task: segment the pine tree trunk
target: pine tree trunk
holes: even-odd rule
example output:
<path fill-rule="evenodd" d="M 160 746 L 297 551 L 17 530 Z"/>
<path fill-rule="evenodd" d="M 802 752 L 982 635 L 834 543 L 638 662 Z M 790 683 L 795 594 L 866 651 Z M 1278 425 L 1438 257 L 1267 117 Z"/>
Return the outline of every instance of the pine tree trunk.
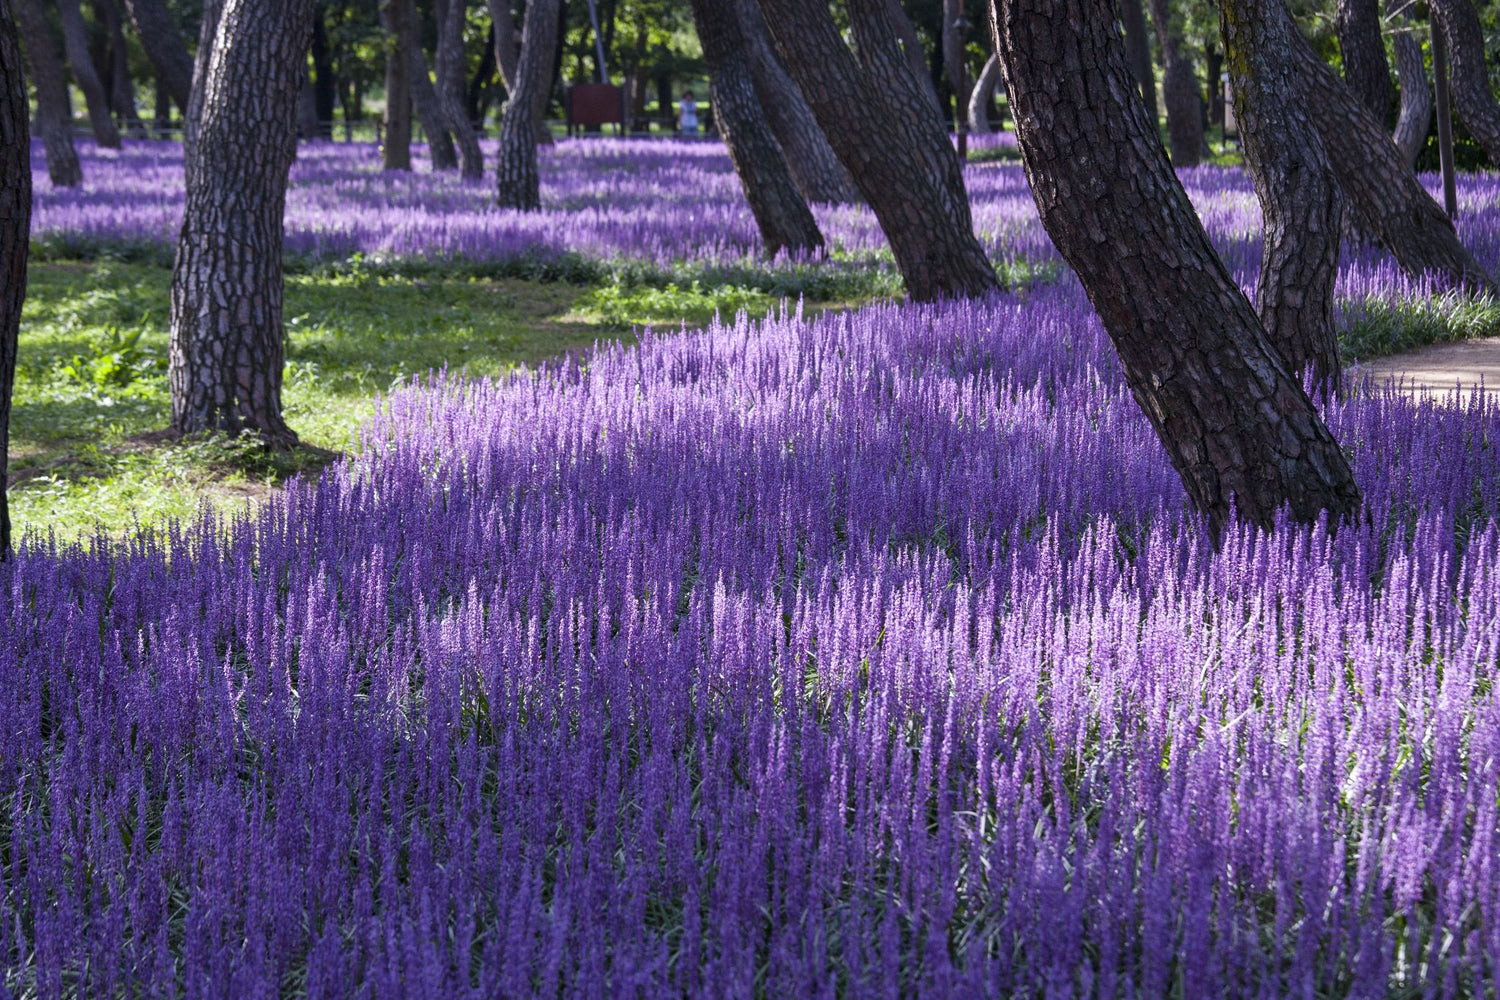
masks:
<path fill-rule="evenodd" d="M 1478 16 L 1469 0 L 1431 0 L 1430 9 L 1436 27 L 1443 31 L 1450 59 L 1450 86 L 1454 110 L 1469 132 L 1482 147 L 1492 163 L 1500 165 L 1500 107 L 1491 88 L 1485 61 L 1485 40 Z"/>
<path fill-rule="evenodd" d="M 437 86 L 436 90 L 440 107 L 449 132 L 453 136 L 460 154 L 461 176 L 467 179 L 479 179 L 483 174 L 483 160 L 477 136 L 465 112 L 466 65 L 463 34 L 468 0 L 446 0 L 439 8 L 440 15 L 436 54 Z"/>
<path fill-rule="evenodd" d="M 1390 251 L 1404 271 L 1415 277 L 1433 271 L 1479 291 L 1496 292 L 1492 278 L 1459 241 L 1452 223 L 1438 204 L 1422 186 L 1385 129 L 1319 57 L 1297 31 L 1292 33 L 1290 57 L 1297 69 L 1309 111 L 1321 135 L 1333 170 L 1361 225 Z"/>
<path fill-rule="evenodd" d="M 1268 341 L 1254 311 L 1215 252 L 1163 151 L 1127 63 L 1110 0 L 1001 0 L 992 14 L 997 50 L 1003 61 L 1027 175 L 1045 227 L 1082 282 L 1121 358 L 1127 382 L 1160 437 L 1191 498 L 1218 532 L 1235 509 L 1241 518 L 1266 527 L 1286 504 L 1300 521 L 1313 521 L 1325 512 L 1342 519 L 1358 512 L 1359 495 L 1345 457 L 1297 381 Z"/>
<path fill-rule="evenodd" d="M 502 117 L 497 168 L 497 203 L 500 207 L 534 211 L 540 209 L 540 186 L 537 159 L 536 125 L 534 119 L 538 90 L 545 90 L 550 84 L 561 13 L 559 0 L 529 0 L 522 43 L 516 71 L 515 82 Z"/>
<path fill-rule="evenodd" d="M 496 60 L 507 95 L 515 90 L 520 51 L 520 46 L 514 20 L 511 13 L 509 0 L 487 0 L 496 32 L 494 38 Z M 551 70 L 549 72 L 547 85 L 537 90 L 533 113 L 537 144 L 549 145 L 553 143 L 553 137 L 546 121 L 546 108 L 551 88 Z M 554 52 L 553 61 L 557 58 Z"/>
<path fill-rule="evenodd" d="M 302 140 L 307 141 L 319 138 L 321 132 L 313 81 L 311 73 L 304 65 L 302 80 L 298 95 L 297 109 L 298 135 Z"/>
<path fill-rule="evenodd" d="M 283 351 L 283 219 L 288 173 L 295 154 L 294 120 L 299 83 L 305 79 L 313 0 L 225 0 L 206 71 L 198 85 L 202 93 L 192 168 L 188 172 L 186 203 L 173 274 L 169 366 L 173 429 L 180 433 L 253 430 L 272 446 L 290 446 L 297 438 L 283 421 L 281 410 Z"/>
<path fill-rule="evenodd" d="M 1337 337 L 1333 321 L 1333 292 L 1339 259 L 1342 212 L 1339 193 L 1319 132 L 1307 113 L 1296 71 L 1284 56 L 1295 27 L 1280 0 L 1219 0 L 1220 20 L 1233 91 L 1235 119 L 1264 219 L 1264 239 L 1256 297 L 1257 309 L 1271 341 L 1295 375 L 1312 366 L 1315 379 L 1337 391 L 1341 369 Z"/>
<path fill-rule="evenodd" d="M 881 7 L 880 14 L 894 36 L 920 92 L 930 104 L 931 110 L 940 122 L 946 122 L 946 116 L 936 90 L 922 44 L 914 26 L 902 7 L 901 0 L 874 0 Z M 851 21 L 857 20 L 858 16 L 851 8 Z"/>
<path fill-rule="evenodd" d="M 1394 93 L 1381 32 L 1381 20 L 1377 0 L 1337 0 L 1336 26 L 1344 67 L 1345 82 L 1367 109 L 1382 123 L 1386 122 L 1394 97 Z"/>
<path fill-rule="evenodd" d="M 747 41 L 742 31 L 735 0 L 690 0 L 689 4 L 710 75 L 710 92 L 716 121 L 759 228 L 768 257 L 785 250 L 808 251 L 823 247 L 823 236 L 789 172 L 785 158 L 762 113 L 746 58 Z"/>
<path fill-rule="evenodd" d="M 458 168 L 458 160 L 453 141 L 446 125 L 446 117 L 443 113 L 420 42 L 415 15 L 412 20 L 413 30 L 410 52 L 411 61 L 410 90 L 414 110 L 427 138 L 432 166 L 435 170 L 450 170 Z"/>
<path fill-rule="evenodd" d="M 1410 168 L 1414 168 L 1418 156 L 1426 142 L 1433 118 L 1433 92 L 1429 83 L 1421 45 L 1415 36 L 1411 20 L 1403 16 L 1396 18 L 1398 29 L 1393 37 L 1400 90 L 1400 100 L 1398 117 L 1392 138 Z M 1393 6 L 1404 4 L 1404 0 L 1393 0 Z"/>
<path fill-rule="evenodd" d="M 1157 121 L 1158 109 L 1154 71 L 1151 54 L 1147 23 L 1142 0 L 1120 0 L 1120 15 L 1123 26 L 1127 55 L 1133 73 L 1152 121 Z"/>
<path fill-rule="evenodd" d="M 112 116 L 107 93 L 97 73 L 89 50 L 87 32 L 78 0 L 58 0 L 58 4 L 67 60 L 75 82 L 84 95 L 92 131 L 98 144 L 106 148 L 119 148 L 121 144 L 120 134 Z"/>
<path fill-rule="evenodd" d="M 317 137 L 332 140 L 336 100 L 335 72 L 322 7 L 314 7 L 310 52 L 313 70 L 313 93 L 316 116 L 318 124 Z"/>
<path fill-rule="evenodd" d="M 62 63 L 55 40 L 38 0 L 11 0 L 19 37 L 23 40 L 37 103 L 37 128 L 42 138 L 49 177 L 53 186 L 64 187 L 76 186 L 82 182 L 82 170 L 72 138 L 72 113 Z"/>
<path fill-rule="evenodd" d="M 991 115 L 996 91 L 1001 81 L 1000 63 L 997 55 L 991 55 L 985 63 L 970 95 L 967 113 L 970 132 L 977 134 L 990 134 L 996 131 Z"/>
<path fill-rule="evenodd" d="M 28 99 L 11 0 L 0 0 L 0 562 L 8 558 L 12 545 L 12 529 L 8 505 L 8 450 L 10 415 L 16 365 L 20 316 L 26 290 L 32 192 L 28 124 Z"/>
<path fill-rule="evenodd" d="M 1166 113 L 1172 164 L 1176 167 L 1191 167 L 1200 164 L 1205 144 L 1203 122 L 1203 105 L 1192 63 L 1183 50 L 1184 44 L 1180 17 L 1167 0 L 1150 0 L 1151 13 L 1163 61 L 1163 101 Z"/>
<path fill-rule="evenodd" d="M 186 114 L 190 97 L 193 75 L 193 63 L 182 38 L 166 7 L 164 0 L 125 0 L 126 7 L 137 34 L 156 73 L 182 112 Z"/>
<path fill-rule="evenodd" d="M 218 25 L 226 0 L 204 0 L 198 45 L 194 59 L 193 84 L 190 90 L 188 105 L 184 115 L 183 140 L 185 186 L 191 187 L 193 173 L 197 159 L 196 153 L 197 131 L 203 115 L 206 86 L 212 54 L 217 41 Z"/>
<path fill-rule="evenodd" d="M 737 0 L 736 4 L 744 37 L 750 70 L 758 99 L 798 189 L 809 202 L 838 203 L 857 203 L 861 199 L 852 179 L 832 149 L 796 84 L 787 73 L 776 54 L 762 15 L 754 0 Z"/>
<path fill-rule="evenodd" d="M 411 117 L 410 77 L 411 67 L 410 55 L 412 14 L 410 0 L 385 0 L 382 9 L 382 18 L 388 35 L 385 66 L 386 116 L 382 150 L 382 169 L 410 171 Z"/>
<path fill-rule="evenodd" d="M 796 0 L 761 0 L 761 7 L 783 63 L 807 101 L 825 135 L 880 222 L 912 299 L 922 301 L 952 296 L 980 296 L 999 289 L 998 279 L 973 231 L 972 216 L 958 161 L 941 120 L 931 113 L 889 24 L 881 18 L 881 0 L 852 0 L 849 8 L 859 27 L 856 37 L 863 66 L 856 62 L 825 7 Z"/>
<path fill-rule="evenodd" d="M 95 0 L 94 8 L 97 16 L 105 25 L 109 33 L 109 43 L 108 58 L 111 81 L 109 90 L 111 106 L 118 120 L 126 124 L 127 131 L 134 137 L 143 139 L 146 135 L 146 130 L 135 103 L 134 85 L 130 74 L 127 45 L 120 11 L 113 0 Z"/>

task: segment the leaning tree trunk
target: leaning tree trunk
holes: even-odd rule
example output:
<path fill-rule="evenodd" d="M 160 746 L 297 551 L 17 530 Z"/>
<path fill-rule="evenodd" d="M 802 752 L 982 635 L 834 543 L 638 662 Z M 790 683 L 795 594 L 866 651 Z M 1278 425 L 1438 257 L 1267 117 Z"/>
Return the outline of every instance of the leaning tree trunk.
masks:
<path fill-rule="evenodd" d="M 996 91 L 1001 81 L 1000 63 L 997 55 L 991 55 L 985 63 L 970 95 L 967 111 L 970 132 L 978 134 L 990 134 L 996 130 L 991 118 L 991 114 Z"/>
<path fill-rule="evenodd" d="M 64 40 L 65 54 L 75 82 L 84 95 L 92 131 L 98 144 L 107 148 L 119 148 L 121 144 L 120 134 L 113 118 L 106 90 L 95 68 L 89 49 L 87 31 L 79 5 L 79 0 L 57 0 Z"/>
<path fill-rule="evenodd" d="M 878 0 L 852 0 L 850 10 L 856 24 L 861 63 L 855 61 L 825 6 L 797 0 L 761 0 L 761 6 L 783 63 L 801 91 L 830 142 L 874 212 L 891 246 L 911 298 L 921 301 L 953 296 L 977 296 L 998 290 L 999 280 L 973 231 L 972 216 L 958 161 L 941 120 L 932 114 Z"/>
<path fill-rule="evenodd" d="M 917 84 L 919 90 L 929 103 L 932 112 L 940 122 L 945 122 L 946 118 L 933 81 L 923 47 L 914 26 L 902 7 L 901 0 L 878 0 L 882 8 L 881 13 L 893 32 L 896 42 Z M 857 17 L 851 9 L 851 20 Z"/>
<path fill-rule="evenodd" d="M 429 69 L 416 28 L 417 20 L 412 17 L 413 30 L 410 51 L 410 90 L 414 109 L 427 139 L 432 166 L 436 170 L 450 170 L 458 168 L 458 160 L 452 138 L 446 127 L 446 119 L 430 75 Z"/>
<path fill-rule="evenodd" d="M 382 150 L 382 169 L 410 171 L 411 119 L 412 109 L 410 91 L 411 60 L 409 55 L 412 33 L 412 0 L 385 0 L 381 10 L 385 29 L 388 33 L 385 70 L 386 116 Z"/>
<path fill-rule="evenodd" d="M 8 504 L 8 458 L 9 422 L 14 381 L 21 310 L 26 291 L 31 200 L 30 144 L 28 130 L 28 101 L 11 0 L 0 0 L 0 562 L 9 558 L 12 530 Z"/>
<path fill-rule="evenodd" d="M 129 69 L 128 52 L 120 11 L 113 0 L 95 0 L 94 7 L 97 16 L 105 25 L 109 33 L 108 61 L 111 79 L 109 93 L 112 108 L 117 118 L 126 125 L 128 131 L 134 137 L 143 139 L 146 135 L 145 125 L 140 117 L 135 100 L 134 86 Z"/>
<path fill-rule="evenodd" d="M 789 171 L 782 152 L 763 115 L 746 58 L 746 38 L 741 29 L 735 0 L 688 0 L 710 75 L 710 90 L 715 119 L 760 230 L 766 253 L 771 257 L 783 250 L 810 251 L 824 246 L 823 236 Z"/>
<path fill-rule="evenodd" d="M 1163 61 L 1163 97 L 1166 113 L 1172 164 L 1177 167 L 1198 166 L 1205 146 L 1202 99 L 1191 61 L 1184 51 L 1183 31 L 1180 17 L 1167 0 L 1150 0 L 1150 9 Z"/>
<path fill-rule="evenodd" d="M 193 76 L 193 62 L 181 36 L 166 7 L 165 0 L 125 0 L 127 11 L 158 78 L 165 86 L 182 112 L 186 114 L 189 101 Z"/>
<path fill-rule="evenodd" d="M 288 173 L 295 154 L 294 118 L 300 81 L 304 78 L 314 0 L 225 0 L 204 77 L 199 82 L 201 108 L 172 283 L 169 367 L 173 429 L 180 433 L 253 430 L 272 446 L 288 446 L 297 440 L 280 413 L 283 354 L 283 219 Z"/>
<path fill-rule="evenodd" d="M 1142 0 L 1121 0 L 1119 8 L 1124 31 L 1127 57 L 1152 121 L 1157 121 L 1158 113 L 1154 71 L 1151 55 L 1147 24 Z"/>
<path fill-rule="evenodd" d="M 495 30 L 494 38 L 495 56 L 500 73 L 508 94 L 515 91 L 520 52 L 520 44 L 508 0 L 487 0 Z M 536 142 L 540 145 L 551 145 L 554 141 L 551 130 L 546 121 L 546 111 L 551 88 L 551 69 L 547 75 L 547 85 L 537 89 L 533 107 L 533 115 L 536 132 Z"/>
<path fill-rule="evenodd" d="M 1296 67 L 1309 111 L 1321 135 L 1333 170 L 1363 229 L 1373 235 L 1392 253 L 1400 267 L 1415 278 L 1432 271 L 1479 291 L 1497 292 L 1492 278 L 1460 242 L 1450 219 L 1421 184 L 1381 123 L 1358 100 L 1297 31 L 1292 33 L 1290 57 Z"/>
<path fill-rule="evenodd" d="M 787 73 L 776 54 L 762 15 L 754 0 L 735 0 L 757 98 L 798 188 L 808 202 L 855 203 L 861 199 L 852 178 L 832 149 L 796 84 Z"/>
<path fill-rule="evenodd" d="M 561 0 L 529 0 L 522 44 L 513 88 L 502 117 L 497 168 L 497 203 L 500 207 L 534 211 L 540 209 L 540 188 L 535 135 L 536 93 L 550 86 L 560 19 Z"/>
<path fill-rule="evenodd" d="M 1339 258 L 1342 213 L 1339 194 L 1318 130 L 1308 115 L 1296 71 L 1284 57 L 1295 25 L 1279 0 L 1219 0 L 1220 20 L 1233 91 L 1235 118 L 1262 212 L 1264 235 L 1256 298 L 1257 309 L 1270 339 L 1295 374 L 1311 366 L 1316 380 L 1337 390 L 1341 370 L 1337 337 L 1333 321 L 1333 293 Z"/>
<path fill-rule="evenodd" d="M 72 113 L 61 59 L 57 50 L 55 40 L 38 0 L 12 0 L 12 7 L 20 37 L 24 42 L 37 102 L 37 128 L 42 138 L 49 177 L 53 186 L 76 186 L 82 182 L 82 171 L 72 137 Z"/>
<path fill-rule="evenodd" d="M 1400 91 L 1399 113 L 1392 138 L 1409 166 L 1414 168 L 1417 158 L 1426 142 L 1433 118 L 1434 97 L 1428 78 L 1421 45 L 1414 33 L 1412 21 L 1406 15 L 1392 15 L 1398 27 L 1394 37 L 1394 44 Z M 1406 0 L 1391 0 L 1391 6 L 1404 6 Z"/>
<path fill-rule="evenodd" d="M 466 179 L 479 179 L 483 174 L 483 160 L 478 139 L 465 110 L 466 70 L 463 34 L 468 0 L 447 0 L 439 9 L 440 17 L 436 52 L 437 98 L 446 124 L 458 147 L 461 164 L 461 176 Z"/>
<path fill-rule="evenodd" d="M 1450 85 L 1454 110 L 1469 132 L 1483 148 L 1491 163 L 1500 166 L 1500 107 L 1491 88 L 1485 61 L 1485 40 L 1478 16 L 1469 0 L 1430 0 L 1431 16 L 1447 42 L 1450 61 Z"/>
<path fill-rule="evenodd" d="M 951 120 L 956 133 L 961 121 L 966 125 L 967 117 L 965 86 L 967 82 L 967 63 L 965 51 L 965 32 L 959 28 L 960 23 L 965 23 L 963 0 L 943 0 L 941 9 L 942 23 L 940 35 L 941 41 L 941 52 L 948 83 L 953 93 L 953 112 Z"/>
<path fill-rule="evenodd" d="M 992 26 L 1003 62 L 1026 171 L 1044 226 L 1081 280 L 1119 354 L 1127 381 L 1164 445 L 1190 496 L 1217 534 L 1234 509 L 1245 520 L 1267 527 L 1287 504 L 1298 521 L 1355 515 L 1360 496 L 1345 457 L 1298 382 L 1266 338 L 1257 316 L 1214 250 L 1169 162 L 1128 67 L 1111 0 L 1000 0 L 991 2 Z"/>
<path fill-rule="evenodd" d="M 183 134 L 183 154 L 185 187 L 191 187 L 193 180 L 192 175 L 197 162 L 196 149 L 198 127 L 203 115 L 207 81 L 211 59 L 217 41 L 219 20 L 227 0 L 204 0 L 198 45 L 194 60 L 193 83 L 184 117 Z"/>
<path fill-rule="evenodd" d="M 1343 61 L 1345 82 L 1364 105 L 1382 124 L 1386 121 L 1394 98 L 1394 94 L 1381 31 L 1382 27 L 1378 0 L 1337 0 L 1336 28 Z"/>

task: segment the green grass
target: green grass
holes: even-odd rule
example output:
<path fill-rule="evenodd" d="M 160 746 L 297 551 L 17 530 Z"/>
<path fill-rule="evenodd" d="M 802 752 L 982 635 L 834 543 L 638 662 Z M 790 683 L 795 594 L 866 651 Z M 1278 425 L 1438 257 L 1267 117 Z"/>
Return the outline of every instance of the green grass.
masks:
<path fill-rule="evenodd" d="M 1347 321 L 1339 334 L 1341 354 L 1346 362 L 1411 351 L 1427 345 L 1500 335 L 1500 303 L 1487 296 L 1469 296 L 1454 290 L 1426 298 L 1396 302 L 1372 299 L 1355 308 L 1357 314 Z"/>

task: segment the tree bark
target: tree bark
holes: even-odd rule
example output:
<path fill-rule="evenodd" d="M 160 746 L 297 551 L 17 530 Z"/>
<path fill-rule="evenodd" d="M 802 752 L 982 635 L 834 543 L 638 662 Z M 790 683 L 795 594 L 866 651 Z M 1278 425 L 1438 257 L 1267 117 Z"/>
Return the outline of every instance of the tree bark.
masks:
<path fill-rule="evenodd" d="M 197 132 L 203 116 L 206 86 L 211 58 L 217 41 L 218 25 L 226 0 L 204 0 L 202 19 L 200 23 L 199 41 L 194 60 L 193 82 L 184 119 L 183 133 L 185 185 L 190 187 L 197 159 L 196 152 Z"/>
<path fill-rule="evenodd" d="M 996 90 L 1001 81 L 1000 63 L 997 55 L 991 55 L 984 65 L 971 93 L 967 112 L 970 132 L 977 134 L 990 134 L 997 131 L 991 117 Z"/>
<path fill-rule="evenodd" d="M 1167 0 L 1150 0 L 1150 8 L 1164 68 L 1163 81 L 1163 100 L 1166 112 L 1172 164 L 1177 167 L 1197 166 L 1201 161 L 1205 144 L 1203 122 L 1203 105 L 1192 63 L 1183 50 L 1184 42 L 1180 18 Z"/>
<path fill-rule="evenodd" d="M 920 92 L 930 104 L 931 111 L 941 123 L 946 121 L 924 50 L 914 26 L 902 7 L 900 0 L 875 0 L 882 8 L 880 12 L 894 34 L 897 45 L 908 66 Z M 859 18 L 851 7 L 851 22 Z"/>
<path fill-rule="evenodd" d="M 1120 0 L 1119 10 L 1124 32 L 1127 56 L 1152 122 L 1158 119 L 1158 109 L 1154 71 L 1152 63 L 1147 23 L 1142 0 Z"/>
<path fill-rule="evenodd" d="M 1413 31 L 1413 22 L 1403 14 L 1392 15 L 1398 28 L 1394 36 L 1394 44 L 1400 91 L 1398 118 L 1393 133 L 1393 140 L 1410 168 L 1414 168 L 1417 158 L 1425 144 L 1432 123 L 1434 95 L 1428 78 L 1421 45 Z M 1391 7 L 1402 7 L 1405 0 L 1392 0 Z"/>
<path fill-rule="evenodd" d="M 112 116 L 107 93 L 97 73 L 89 50 L 87 32 L 78 0 L 57 0 L 63 34 L 66 57 L 75 82 L 84 95 L 92 132 L 99 145 L 106 148 L 119 148 L 121 144 L 120 134 Z"/>
<path fill-rule="evenodd" d="M 463 34 L 468 0 L 446 0 L 439 8 L 440 17 L 436 51 L 437 91 L 439 105 L 450 134 L 454 138 L 460 154 L 461 176 L 466 179 L 479 179 L 483 174 L 483 160 L 477 136 L 465 112 L 466 69 Z"/>
<path fill-rule="evenodd" d="M 0 562 L 8 559 L 12 545 L 12 529 L 8 504 L 8 450 L 10 414 L 14 383 L 20 318 L 27 282 L 31 204 L 32 200 L 27 94 L 11 0 L 0 0 Z"/>
<path fill-rule="evenodd" d="M 1500 108 L 1491 89 L 1485 61 L 1485 39 L 1477 13 L 1469 0 L 1430 0 L 1431 15 L 1447 41 L 1450 61 L 1450 84 L 1454 110 L 1469 132 L 1482 147 L 1493 164 L 1500 165 Z"/>
<path fill-rule="evenodd" d="M 451 170 L 458 168 L 458 159 L 452 137 L 447 128 L 445 115 L 431 77 L 426 58 L 420 43 L 419 33 L 416 29 L 417 19 L 413 17 L 412 43 L 410 48 L 411 64 L 410 89 L 414 109 L 427 138 L 432 166 L 436 170 Z"/>
<path fill-rule="evenodd" d="M 1126 60 L 1110 0 L 1001 0 L 991 8 L 997 51 L 1003 60 L 1025 169 L 1045 227 L 1082 282 L 1119 354 L 1130 389 L 1155 428 L 1192 498 L 1216 534 L 1235 509 L 1241 518 L 1266 527 L 1287 504 L 1299 521 L 1353 516 L 1360 496 L 1342 452 L 1292 373 L 1268 341 L 1255 313 L 1216 253 L 1165 155 Z"/>
<path fill-rule="evenodd" d="M 306 68 L 305 59 L 302 80 L 298 95 L 297 109 L 298 135 L 303 140 L 312 140 L 320 137 L 321 131 L 313 80 L 311 71 Z"/>
<path fill-rule="evenodd" d="M 951 296 L 977 296 L 998 290 L 999 280 L 973 232 L 972 216 L 958 161 L 941 120 L 930 111 L 887 19 L 881 0 L 850 0 L 861 62 L 850 53 L 826 8 L 799 0 L 761 0 L 761 7 L 783 63 L 797 84 L 828 140 L 872 208 L 889 242 L 911 298 L 921 301 Z"/>
<path fill-rule="evenodd" d="M 382 150 L 382 169 L 411 171 L 410 155 L 412 112 L 410 86 L 411 61 L 410 57 L 412 13 L 410 0 L 385 0 L 382 9 L 382 18 L 388 35 L 385 68 L 386 116 Z"/>
<path fill-rule="evenodd" d="M 127 11 L 150 61 L 158 76 L 184 114 L 187 110 L 193 77 L 193 63 L 182 38 L 163 0 L 125 0 Z"/>
<path fill-rule="evenodd" d="M 540 188 L 536 148 L 536 125 L 534 119 L 538 90 L 547 88 L 550 83 L 559 28 L 560 0 L 529 0 L 522 44 L 513 88 L 502 117 L 497 168 L 497 203 L 500 207 L 534 211 L 540 209 Z"/>
<path fill-rule="evenodd" d="M 508 0 L 487 0 L 495 29 L 494 41 L 496 61 L 508 96 L 515 91 L 520 51 L 520 41 Z M 537 144 L 549 145 L 553 143 L 551 131 L 546 122 L 546 108 L 551 88 L 550 75 L 547 85 L 537 89 L 533 110 Z M 554 51 L 553 62 L 558 58 Z"/>
<path fill-rule="evenodd" d="M 293 126 L 299 83 L 305 76 L 313 0 L 225 0 L 206 70 L 199 82 L 201 108 L 172 283 L 169 365 L 173 429 L 181 433 L 253 430 L 272 446 L 289 446 L 297 439 L 281 417 L 281 389 L 283 358 L 283 220 L 288 172 L 296 151 Z"/>
<path fill-rule="evenodd" d="M 1383 124 L 1386 120 L 1395 97 L 1381 33 L 1381 20 L 1377 0 L 1337 0 L 1336 26 L 1344 67 L 1345 82 L 1364 105 Z"/>
<path fill-rule="evenodd" d="M 327 33 L 324 14 L 321 7 L 314 7 L 310 51 L 313 70 L 313 94 L 316 117 L 318 124 L 317 137 L 325 139 L 332 139 L 336 99 L 335 73 Z"/>
<path fill-rule="evenodd" d="M 1388 133 L 1298 33 L 1292 31 L 1290 57 L 1296 67 L 1311 116 L 1319 131 L 1335 174 L 1362 227 L 1388 248 L 1404 272 L 1415 277 L 1434 271 L 1478 291 L 1497 292 L 1492 278 L 1459 241 L 1451 221 L 1419 182 Z"/>
<path fill-rule="evenodd" d="M 757 97 L 798 189 L 808 202 L 857 203 L 861 197 L 852 179 L 832 149 L 796 84 L 787 73 L 776 54 L 762 15 L 754 0 L 738 0 L 737 7 L 751 74 Z"/>
<path fill-rule="evenodd" d="M 135 103 L 134 85 L 130 73 L 127 47 L 120 11 L 113 0 L 95 0 L 94 9 L 99 20 L 105 25 L 109 35 L 110 104 L 118 120 L 124 123 L 132 137 L 145 138 L 146 130 Z"/>
<path fill-rule="evenodd" d="M 1219 0 L 1220 21 L 1232 86 L 1236 122 L 1265 223 L 1256 306 L 1270 339 L 1295 375 L 1311 365 L 1316 380 L 1337 390 L 1341 371 L 1337 337 L 1333 321 L 1333 292 L 1338 266 L 1342 213 L 1339 192 L 1317 128 L 1309 117 L 1295 70 L 1284 57 L 1295 26 L 1279 0 Z"/>
<path fill-rule="evenodd" d="M 964 15 L 964 0 L 943 0 L 941 11 L 941 51 L 946 77 L 954 97 L 951 120 L 954 131 L 958 131 L 960 119 L 966 124 L 967 110 L 965 101 L 966 65 L 964 33 L 956 26 Z"/>
<path fill-rule="evenodd" d="M 38 0 L 11 0 L 19 36 L 24 42 L 37 102 L 37 128 L 42 138 L 49 176 L 53 186 L 70 187 L 82 183 L 82 172 L 72 138 L 72 113 L 62 63 L 55 40 Z"/>
<path fill-rule="evenodd" d="M 741 28 L 735 0 L 690 0 L 689 4 L 710 75 L 710 90 L 714 116 L 758 225 L 768 257 L 785 250 L 810 251 L 824 246 L 823 236 L 789 172 L 785 158 L 762 113 L 746 59 L 746 38 Z"/>

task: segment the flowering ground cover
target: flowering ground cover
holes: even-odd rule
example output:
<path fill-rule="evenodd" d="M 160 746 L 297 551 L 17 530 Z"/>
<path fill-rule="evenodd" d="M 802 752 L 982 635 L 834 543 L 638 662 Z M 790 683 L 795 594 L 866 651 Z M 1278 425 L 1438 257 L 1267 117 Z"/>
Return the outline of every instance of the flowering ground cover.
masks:
<path fill-rule="evenodd" d="M 1422 405 L 1368 388 L 1328 408 L 1369 504 L 1360 525 L 1206 542 L 1080 291 L 1069 281 L 992 301 L 739 323 L 595 352 L 481 383 L 435 376 L 396 391 L 365 429 L 362 457 L 288 489 L 257 512 L 83 549 L 29 544 L 0 579 L 0 986 L 24 996 L 1289 996 L 1484 995 L 1494 990 L 1500 931 L 1496 660 L 1500 652 L 1500 412 L 1483 396 Z"/>

